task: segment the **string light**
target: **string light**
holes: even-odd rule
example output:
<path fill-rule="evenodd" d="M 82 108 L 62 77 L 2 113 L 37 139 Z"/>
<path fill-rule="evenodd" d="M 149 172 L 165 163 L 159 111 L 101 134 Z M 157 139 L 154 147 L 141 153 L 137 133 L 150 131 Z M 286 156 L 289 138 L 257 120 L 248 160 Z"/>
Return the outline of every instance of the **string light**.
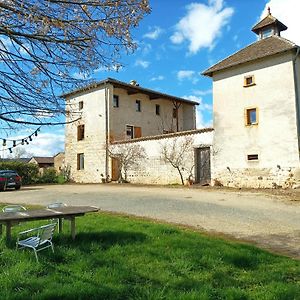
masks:
<path fill-rule="evenodd" d="M 30 142 L 33 140 L 33 136 L 37 137 L 41 127 L 40 127 L 33 132 L 33 133 L 26 137 L 19 139 L 12 139 L 0 138 L 0 144 L 2 139 L 2 146 L 5 147 L 10 143 L 12 145 L 6 148 L 7 149 L 2 149 L 2 151 L 8 150 L 10 152 L 8 153 L 13 153 L 13 149 L 11 149 L 20 145 L 25 145 L 23 144 L 29 145 L 29 140 Z"/>

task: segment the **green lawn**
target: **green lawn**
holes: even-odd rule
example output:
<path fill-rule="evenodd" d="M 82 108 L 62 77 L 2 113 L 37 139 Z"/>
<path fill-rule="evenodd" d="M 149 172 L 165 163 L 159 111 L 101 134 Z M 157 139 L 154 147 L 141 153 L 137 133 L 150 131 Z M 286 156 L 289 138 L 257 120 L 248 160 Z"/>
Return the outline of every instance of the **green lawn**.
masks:
<path fill-rule="evenodd" d="M 75 243 L 70 239 L 68 221 L 64 222 L 64 235 L 56 234 L 54 239 L 55 255 L 48 249 L 39 253 L 40 264 L 36 263 L 33 252 L 29 250 L 15 250 L 13 246 L 7 248 L 3 237 L 0 242 L 0 299 L 144 299 L 288 299 L 300 299 L 300 262 L 287 258 L 275 255 L 251 246 L 229 242 L 186 229 L 182 229 L 175 226 L 153 223 L 128 217 L 98 213 L 77 218 L 77 237 Z M 14 238 L 18 231 L 34 227 L 33 222 L 20 225 L 13 228 Z"/>

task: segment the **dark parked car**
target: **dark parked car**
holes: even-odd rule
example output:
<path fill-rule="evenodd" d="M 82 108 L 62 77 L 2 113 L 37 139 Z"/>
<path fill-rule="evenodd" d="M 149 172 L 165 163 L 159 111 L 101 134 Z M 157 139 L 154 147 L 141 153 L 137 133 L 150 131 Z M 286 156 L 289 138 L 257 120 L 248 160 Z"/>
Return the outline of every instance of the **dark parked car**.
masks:
<path fill-rule="evenodd" d="M 16 171 L 8 170 L 0 170 L 0 190 L 5 190 L 9 188 L 13 188 L 17 190 L 19 190 L 21 187 L 21 178 Z"/>

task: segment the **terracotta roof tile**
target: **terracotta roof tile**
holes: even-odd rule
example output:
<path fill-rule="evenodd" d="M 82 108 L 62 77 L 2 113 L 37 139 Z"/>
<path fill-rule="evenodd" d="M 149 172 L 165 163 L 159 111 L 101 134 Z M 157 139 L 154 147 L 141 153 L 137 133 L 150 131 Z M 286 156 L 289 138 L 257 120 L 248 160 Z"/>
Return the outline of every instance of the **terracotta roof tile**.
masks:
<path fill-rule="evenodd" d="M 208 76 L 212 76 L 214 72 L 222 70 L 241 64 L 245 63 L 262 58 L 274 55 L 283 52 L 298 48 L 298 46 L 290 41 L 284 38 L 277 36 L 272 36 L 267 38 L 257 41 L 242 49 L 230 56 L 219 62 L 203 72 L 202 74 Z"/>

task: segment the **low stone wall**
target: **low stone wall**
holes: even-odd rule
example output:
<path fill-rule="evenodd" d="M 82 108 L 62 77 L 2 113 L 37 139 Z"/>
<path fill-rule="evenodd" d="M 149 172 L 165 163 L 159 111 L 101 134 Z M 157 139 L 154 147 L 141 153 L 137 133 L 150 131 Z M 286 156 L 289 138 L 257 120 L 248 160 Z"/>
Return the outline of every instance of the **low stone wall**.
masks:
<path fill-rule="evenodd" d="M 256 168 L 234 169 L 226 169 L 213 175 L 212 184 L 238 188 L 296 188 L 300 187 L 300 168 L 277 168 L 266 168 L 260 169 Z"/>

